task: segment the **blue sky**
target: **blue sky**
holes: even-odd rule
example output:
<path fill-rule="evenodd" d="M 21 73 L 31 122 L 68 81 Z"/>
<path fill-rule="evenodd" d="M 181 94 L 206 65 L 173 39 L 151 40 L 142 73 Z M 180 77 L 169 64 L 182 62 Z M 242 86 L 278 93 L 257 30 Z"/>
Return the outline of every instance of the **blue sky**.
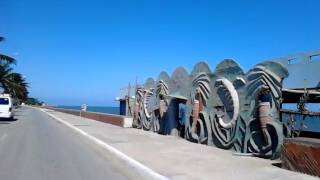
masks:
<path fill-rule="evenodd" d="M 0 35 L 8 38 L 5 42 L 0 44 L 0 51 L 18 59 L 16 71 L 23 73 L 30 83 L 30 95 L 52 104 L 58 105 L 78 105 L 85 103 L 92 105 L 118 105 L 113 99 L 119 94 L 119 89 L 130 82 L 134 83 L 136 76 L 141 83 L 148 77 L 157 77 L 161 70 L 166 70 L 170 75 L 177 66 L 183 66 L 190 72 L 194 64 L 200 60 L 206 60 L 213 70 L 217 63 L 226 58 L 232 58 L 238 61 L 245 70 L 262 60 L 275 57 L 320 49 L 320 1 L 300 1 L 296 0 L 280 1 L 194 1 L 153 0 L 139 1 L 131 0 L 127 1 L 67 0 L 57 2 L 56 0 L 0 0 Z"/>

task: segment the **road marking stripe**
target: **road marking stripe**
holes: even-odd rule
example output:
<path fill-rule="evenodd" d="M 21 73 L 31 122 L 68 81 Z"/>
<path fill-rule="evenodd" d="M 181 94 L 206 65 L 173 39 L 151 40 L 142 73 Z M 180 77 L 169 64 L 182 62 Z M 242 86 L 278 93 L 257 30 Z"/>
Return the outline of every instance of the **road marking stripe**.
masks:
<path fill-rule="evenodd" d="M 78 128 L 74 126 L 70 123 L 57 117 L 54 115 L 48 112 L 43 109 L 40 108 L 38 109 L 47 114 L 51 117 L 64 124 L 69 127 L 88 138 L 93 141 L 98 145 L 109 151 L 111 153 L 117 156 L 124 161 L 141 172 L 152 177 L 154 179 L 164 180 L 168 180 L 168 178 L 158 173 L 146 166 L 130 157 L 113 147 L 109 145 L 103 141 L 97 138 Z"/>

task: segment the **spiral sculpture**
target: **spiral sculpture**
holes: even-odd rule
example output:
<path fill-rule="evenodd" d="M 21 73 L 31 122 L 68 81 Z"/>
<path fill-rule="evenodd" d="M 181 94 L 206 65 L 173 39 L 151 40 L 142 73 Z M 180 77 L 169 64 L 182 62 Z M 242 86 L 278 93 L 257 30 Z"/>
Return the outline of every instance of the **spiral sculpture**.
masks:
<path fill-rule="evenodd" d="M 175 70 L 170 78 L 165 71 L 161 73 L 156 83 L 152 84 L 146 82 L 145 86 L 137 89 L 136 94 L 134 113 L 134 127 L 159 132 L 160 126 L 165 126 L 165 123 L 176 124 L 180 136 L 192 142 L 206 144 L 216 146 L 220 148 L 233 150 L 242 153 L 250 153 L 254 155 L 269 158 L 275 157 L 279 151 L 283 140 L 282 124 L 279 117 L 282 82 L 288 75 L 288 71 L 280 63 L 274 62 L 265 62 L 258 64 L 245 74 L 236 62 L 230 59 L 227 59 L 218 64 L 217 68 L 212 72 L 207 64 L 203 62 L 198 63 L 189 75 L 185 69 L 180 67 Z"/>

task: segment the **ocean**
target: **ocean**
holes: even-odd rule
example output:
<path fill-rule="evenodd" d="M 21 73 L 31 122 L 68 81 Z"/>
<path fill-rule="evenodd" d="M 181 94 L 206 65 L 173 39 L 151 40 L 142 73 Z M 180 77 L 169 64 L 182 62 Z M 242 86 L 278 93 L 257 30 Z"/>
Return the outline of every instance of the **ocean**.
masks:
<path fill-rule="evenodd" d="M 320 116 L 305 116 L 305 117 L 301 115 L 293 115 L 294 121 L 295 119 L 294 125 L 294 129 L 297 130 L 302 129 L 303 131 L 316 132 L 320 133 Z M 319 112 L 320 110 L 320 104 L 318 103 L 313 103 L 315 104 L 310 103 L 306 103 L 306 108 L 310 111 L 315 112 Z M 282 108 L 284 109 L 295 110 L 297 109 L 297 105 L 295 104 L 283 104 Z M 289 119 L 291 119 L 291 116 L 285 113 L 282 114 L 282 119 L 285 124 L 288 124 Z"/>
<path fill-rule="evenodd" d="M 96 112 L 104 113 L 113 114 L 119 115 L 120 114 L 119 109 L 119 107 L 100 106 L 87 106 L 87 111 Z M 55 107 L 60 108 L 76 110 L 80 110 L 81 106 L 69 106 L 59 105 Z"/>

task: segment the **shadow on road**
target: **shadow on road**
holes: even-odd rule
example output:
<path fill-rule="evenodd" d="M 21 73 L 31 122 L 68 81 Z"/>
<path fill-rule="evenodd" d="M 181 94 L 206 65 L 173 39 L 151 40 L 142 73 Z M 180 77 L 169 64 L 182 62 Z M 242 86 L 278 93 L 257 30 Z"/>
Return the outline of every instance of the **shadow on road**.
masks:
<path fill-rule="evenodd" d="M 11 123 L 16 121 L 19 119 L 15 118 L 8 118 L 10 119 L 6 118 L 0 118 L 0 124 L 11 124 Z"/>
<path fill-rule="evenodd" d="M 1 122 L 0 120 L 0 124 L 12 124 L 9 122 Z"/>

